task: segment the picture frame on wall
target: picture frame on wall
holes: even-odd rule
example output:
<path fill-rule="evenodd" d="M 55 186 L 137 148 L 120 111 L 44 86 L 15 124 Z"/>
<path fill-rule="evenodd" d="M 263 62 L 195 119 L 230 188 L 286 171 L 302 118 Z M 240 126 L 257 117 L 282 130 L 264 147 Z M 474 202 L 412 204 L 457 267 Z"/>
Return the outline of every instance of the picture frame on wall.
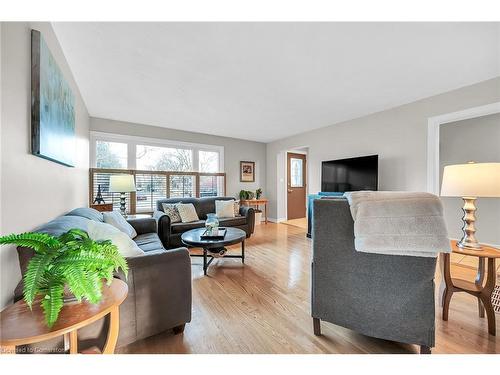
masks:
<path fill-rule="evenodd" d="M 31 30 L 31 154 L 73 168 L 75 164 L 75 98 L 71 88 L 40 32 L 36 30 Z"/>
<path fill-rule="evenodd" d="M 255 162 L 249 161 L 240 161 L 240 182 L 255 182 Z"/>

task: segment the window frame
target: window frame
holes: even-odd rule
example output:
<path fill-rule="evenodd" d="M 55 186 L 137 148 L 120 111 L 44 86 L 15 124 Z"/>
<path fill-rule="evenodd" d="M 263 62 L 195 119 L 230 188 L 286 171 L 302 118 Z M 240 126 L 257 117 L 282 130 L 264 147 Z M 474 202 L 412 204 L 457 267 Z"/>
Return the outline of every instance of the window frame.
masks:
<path fill-rule="evenodd" d="M 224 173 L 224 146 L 194 143 L 164 139 L 159 139 L 144 137 L 126 135 L 94 131 L 90 131 L 90 164 L 91 168 L 97 168 L 96 163 L 96 141 L 126 143 L 128 152 L 127 159 L 127 169 L 136 169 L 136 153 L 137 145 L 143 145 L 157 147 L 166 147 L 192 150 L 192 162 L 193 170 L 189 172 L 199 172 L 199 151 L 205 151 L 218 152 L 219 156 L 219 169 L 217 173 Z"/>

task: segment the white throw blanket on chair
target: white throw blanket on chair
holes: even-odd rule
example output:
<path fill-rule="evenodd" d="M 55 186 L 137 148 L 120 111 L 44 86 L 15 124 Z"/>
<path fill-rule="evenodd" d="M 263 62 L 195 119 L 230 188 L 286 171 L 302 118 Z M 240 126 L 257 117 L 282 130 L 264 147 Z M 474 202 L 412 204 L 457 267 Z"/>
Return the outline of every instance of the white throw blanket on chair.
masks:
<path fill-rule="evenodd" d="M 362 252 L 395 255 L 427 257 L 435 257 L 441 252 L 451 252 L 450 244 L 443 216 L 443 207 L 438 197 L 430 193 L 412 192 L 366 191 L 348 192 L 344 194 L 348 201 L 354 222 L 355 250 Z"/>

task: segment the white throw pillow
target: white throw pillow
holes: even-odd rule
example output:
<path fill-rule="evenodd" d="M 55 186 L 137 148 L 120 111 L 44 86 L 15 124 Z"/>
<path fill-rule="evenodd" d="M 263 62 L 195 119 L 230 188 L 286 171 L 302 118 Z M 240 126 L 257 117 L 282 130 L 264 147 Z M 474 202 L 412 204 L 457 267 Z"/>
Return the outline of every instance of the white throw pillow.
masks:
<path fill-rule="evenodd" d="M 235 218 L 236 216 L 240 216 L 240 202 L 238 201 L 234 201 L 234 214 Z"/>
<path fill-rule="evenodd" d="M 129 236 L 130 238 L 134 238 L 137 236 L 137 232 L 135 230 L 118 211 L 113 211 L 111 212 L 103 212 L 104 222 L 113 226 Z"/>
<path fill-rule="evenodd" d="M 235 217 L 234 200 L 215 200 L 215 209 L 217 217 L 222 218 L 233 218 Z"/>
<path fill-rule="evenodd" d="M 88 234 L 90 238 L 96 241 L 110 240 L 115 245 L 116 245 L 120 254 L 125 257 L 133 257 L 143 255 L 145 254 L 129 236 L 113 226 L 112 225 L 91 220 L 88 225 Z"/>
<path fill-rule="evenodd" d="M 176 205 L 178 211 L 182 222 L 185 223 L 191 222 L 200 220 L 196 212 L 194 205 L 191 203 L 183 204 L 185 203 L 180 203 Z"/>
<path fill-rule="evenodd" d="M 162 205 L 164 213 L 168 216 L 169 216 L 171 224 L 172 223 L 176 223 L 181 222 L 181 218 L 178 211 L 177 204 L 171 204 L 163 203 Z"/>

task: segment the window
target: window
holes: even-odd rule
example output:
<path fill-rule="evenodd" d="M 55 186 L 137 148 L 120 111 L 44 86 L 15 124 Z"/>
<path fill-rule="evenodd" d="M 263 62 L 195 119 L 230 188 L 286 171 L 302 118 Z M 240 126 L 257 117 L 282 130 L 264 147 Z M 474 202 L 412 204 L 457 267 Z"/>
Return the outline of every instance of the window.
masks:
<path fill-rule="evenodd" d="M 91 188 L 89 192 L 89 201 L 93 202 L 99 189 L 106 203 L 113 203 L 115 209 L 119 208 L 119 194 L 109 192 L 109 179 L 112 174 L 121 173 L 131 174 L 135 177 L 136 191 L 131 193 L 127 193 L 127 207 L 130 213 L 145 212 L 153 212 L 156 208 L 157 199 L 176 197 L 208 197 L 225 195 L 224 152 L 224 147 L 219 146 L 149 138 L 95 132 L 91 132 L 91 167 L 97 169 L 91 170 Z M 122 169 L 125 171 L 117 171 L 113 169 Z"/>
<path fill-rule="evenodd" d="M 171 148 L 142 145 L 136 145 L 136 169 L 141 170 L 168 171 L 193 171 L 193 151 L 188 149 Z"/>
<path fill-rule="evenodd" d="M 142 170 L 155 171 L 170 171 L 189 172 L 218 173 L 224 171 L 224 147 L 213 145 L 190 143 L 178 141 L 130 136 L 97 132 L 93 131 L 91 135 L 91 164 L 93 168 Z"/>
<path fill-rule="evenodd" d="M 127 155 L 128 151 L 127 144 L 123 143 L 103 141 L 98 140 L 96 143 L 95 159 L 97 168 L 118 169 L 123 169 L 127 168 Z"/>
<path fill-rule="evenodd" d="M 219 152 L 210 151 L 206 151 L 200 150 L 199 153 L 199 171 L 207 173 L 215 173 L 219 172 Z"/>
<path fill-rule="evenodd" d="M 298 158 L 291 158 L 290 161 L 290 175 L 291 173 L 290 179 L 291 177 L 290 186 L 293 187 L 303 187 L 303 160 Z"/>

